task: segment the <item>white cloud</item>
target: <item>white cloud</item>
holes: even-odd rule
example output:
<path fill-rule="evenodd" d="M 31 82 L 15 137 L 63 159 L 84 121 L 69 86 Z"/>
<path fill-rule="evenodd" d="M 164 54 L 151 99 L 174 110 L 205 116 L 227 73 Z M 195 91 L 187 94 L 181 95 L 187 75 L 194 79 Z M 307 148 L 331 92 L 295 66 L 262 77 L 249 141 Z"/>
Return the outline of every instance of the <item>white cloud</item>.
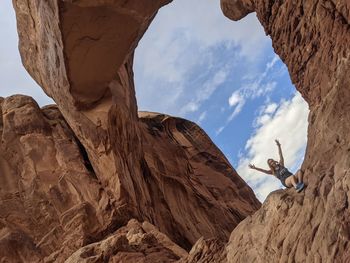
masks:
<path fill-rule="evenodd" d="M 201 113 L 197 121 L 198 124 L 200 124 L 206 119 L 207 113 L 206 111 L 205 111 Z"/>
<path fill-rule="evenodd" d="M 259 57 L 264 56 L 264 50 L 270 46 L 270 39 L 266 36 L 254 13 L 239 22 L 230 21 L 222 14 L 219 3 L 211 0 L 177 0 L 162 8 L 139 44 L 135 57 L 135 79 L 138 102 L 140 109 L 159 111 L 186 117 L 187 114 L 200 109 L 201 105 L 214 93 L 221 83 L 225 82 L 233 67 L 239 61 L 240 65 L 249 63 L 253 66 Z M 217 47 L 231 50 L 235 50 L 233 55 L 222 60 L 217 55 Z M 210 84 L 206 84 L 211 75 L 215 75 Z"/>
<path fill-rule="evenodd" d="M 267 105 L 266 106 L 264 110 L 265 113 L 268 114 L 273 114 L 276 110 L 278 106 L 276 103 L 271 103 Z"/>
<path fill-rule="evenodd" d="M 202 102 L 205 101 L 210 98 L 210 97 L 216 90 L 219 86 L 225 82 L 228 75 L 228 71 L 224 69 L 222 69 L 215 73 L 213 77 L 205 82 L 203 86 L 200 90 L 197 90 L 196 99 L 198 102 Z"/>
<path fill-rule="evenodd" d="M 257 119 L 255 121 L 254 126 L 258 126 L 263 125 L 267 123 L 271 120 L 271 115 L 268 114 L 264 114 L 262 115 Z"/>
<path fill-rule="evenodd" d="M 242 96 L 246 99 L 254 99 L 262 96 L 272 92 L 277 86 L 277 82 L 273 80 L 274 75 L 270 73 L 278 60 L 279 62 L 279 58 L 276 54 L 269 63 L 268 62 L 263 72 L 255 76 L 246 76 L 242 78 L 246 81 L 242 85 L 240 89 L 234 92 L 231 96 L 229 100 L 229 105 L 232 106 L 231 104 L 240 98 L 236 96 Z"/>
<path fill-rule="evenodd" d="M 222 126 L 218 128 L 215 133 L 217 134 L 215 135 L 219 135 L 225 128 L 225 126 Z"/>
<path fill-rule="evenodd" d="M 281 185 L 275 177 L 258 172 L 249 168 L 247 164 L 252 163 L 261 168 L 268 169 L 266 161 L 269 157 L 278 160 L 278 152 L 274 140 L 279 139 L 282 145 L 285 163 L 286 167 L 295 173 L 300 164 L 305 150 L 307 137 L 307 119 L 309 111 L 306 103 L 298 92 L 294 97 L 288 101 L 282 101 L 278 107 L 275 103 L 268 104 L 257 118 L 255 122 L 259 125 L 246 144 L 246 155 L 239 160 L 237 171 L 253 188 L 259 199 L 263 201 L 266 197 L 268 193 L 281 187 Z"/>
<path fill-rule="evenodd" d="M 215 91 L 219 86 L 225 82 L 228 74 L 228 71 L 224 69 L 222 69 L 215 73 L 213 78 L 206 81 L 201 89 L 197 91 L 197 100 L 198 102 L 202 102 L 208 99 Z"/>
<path fill-rule="evenodd" d="M 228 101 L 230 106 L 231 107 L 235 107 L 234 111 L 231 113 L 227 119 L 226 124 L 227 124 L 233 120 L 241 111 L 245 103 L 245 100 L 243 96 L 241 95 L 239 90 L 234 92 L 233 92 Z"/>
<path fill-rule="evenodd" d="M 279 59 L 278 55 L 275 55 L 271 61 L 266 64 L 266 70 L 270 70 L 278 61 Z"/>
<path fill-rule="evenodd" d="M 216 133 L 216 136 L 220 134 L 233 119 L 240 113 L 244 106 L 246 101 L 244 97 L 241 95 L 239 90 L 236 90 L 238 91 L 233 92 L 229 98 L 228 101 L 230 108 L 234 107 L 234 109 L 231 114 L 230 114 L 226 120 L 225 124 L 216 130 L 215 135 Z M 221 112 L 225 111 L 223 110 L 225 109 L 221 108 Z"/>
<path fill-rule="evenodd" d="M 273 58 L 266 65 L 264 71 L 256 75 L 249 72 L 242 78 L 244 82 L 240 89 L 241 93 L 247 98 L 253 99 L 267 94 L 272 92 L 277 86 L 277 82 L 272 79 L 278 78 L 282 69 L 277 70 L 276 71 L 274 67 L 278 61 L 280 61 L 278 55 L 274 54 Z M 280 67 L 284 69 L 284 66 Z"/>
<path fill-rule="evenodd" d="M 230 106 L 231 107 L 235 106 L 235 105 L 240 103 L 243 99 L 244 98 L 240 95 L 239 91 L 234 91 L 236 92 L 233 92 L 231 96 L 230 96 L 228 101 Z"/>
<path fill-rule="evenodd" d="M 270 81 L 265 84 L 261 85 L 256 91 L 254 96 L 252 97 L 258 97 L 266 94 L 273 91 L 276 87 L 277 86 L 277 82 L 273 81 Z"/>
<path fill-rule="evenodd" d="M 241 111 L 245 103 L 245 100 L 243 99 L 239 101 L 234 110 L 231 114 L 227 119 L 227 124 L 233 120 Z"/>
<path fill-rule="evenodd" d="M 263 72 L 254 77 L 252 76 L 244 76 L 243 78 L 246 82 L 237 90 L 232 93 L 228 100 L 229 107 L 235 107 L 234 111 L 230 114 L 226 120 L 225 124 L 217 130 L 216 135 L 220 134 L 226 127 L 241 111 L 246 102 L 253 99 L 257 98 L 270 93 L 276 88 L 277 82 L 272 80 L 266 81 L 268 74 L 280 58 L 275 54 L 271 61 L 267 63 Z M 269 120 L 269 115 L 264 115 L 266 116 L 261 116 L 261 119 L 255 121 L 255 124 L 262 124 Z"/>
<path fill-rule="evenodd" d="M 269 70 L 266 70 L 260 75 L 251 81 L 244 83 L 241 88 L 242 92 L 243 93 L 244 93 L 246 97 L 253 99 L 267 94 L 271 92 L 275 89 L 277 85 L 276 81 L 269 80 L 267 79 L 268 73 L 269 72 L 271 68 L 267 69 Z"/>
<path fill-rule="evenodd" d="M 199 104 L 198 102 L 192 101 L 190 102 L 185 105 L 184 106 L 180 111 L 179 115 L 186 115 L 184 114 L 189 113 L 194 112 L 198 110 L 200 105 Z"/>
<path fill-rule="evenodd" d="M 277 109 L 279 105 L 276 103 L 272 103 L 266 102 L 266 104 L 262 106 L 259 113 L 259 117 L 254 120 L 253 127 L 256 128 L 263 125 L 271 120 L 271 119 L 273 115 Z"/>
<path fill-rule="evenodd" d="M 225 82 L 228 72 L 223 69 L 222 69 L 215 73 L 213 77 L 206 81 L 205 82 L 200 89 L 198 89 L 195 95 L 195 98 L 193 99 L 182 108 L 179 112 L 179 114 L 183 116 L 190 112 L 194 112 L 198 110 L 200 107 L 202 103 L 209 99 L 216 90 L 221 84 Z"/>

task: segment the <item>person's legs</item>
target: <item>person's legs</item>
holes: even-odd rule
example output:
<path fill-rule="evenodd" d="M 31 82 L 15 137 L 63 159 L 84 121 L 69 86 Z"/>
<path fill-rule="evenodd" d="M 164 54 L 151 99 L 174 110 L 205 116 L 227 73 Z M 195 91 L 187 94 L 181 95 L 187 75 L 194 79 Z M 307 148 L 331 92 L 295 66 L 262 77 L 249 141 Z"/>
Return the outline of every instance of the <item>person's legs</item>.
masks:
<path fill-rule="evenodd" d="M 290 176 L 285 179 L 285 185 L 288 187 L 296 187 L 298 182 L 296 177 L 293 175 Z"/>

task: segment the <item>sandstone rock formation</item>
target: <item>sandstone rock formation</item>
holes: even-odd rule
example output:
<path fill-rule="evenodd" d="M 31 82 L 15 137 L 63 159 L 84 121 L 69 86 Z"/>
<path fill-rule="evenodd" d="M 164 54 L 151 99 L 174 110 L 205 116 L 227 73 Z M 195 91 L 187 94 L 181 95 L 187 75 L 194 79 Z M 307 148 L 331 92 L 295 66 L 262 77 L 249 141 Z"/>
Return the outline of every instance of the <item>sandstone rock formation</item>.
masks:
<path fill-rule="evenodd" d="M 271 36 L 274 48 L 288 67 L 293 82 L 310 106 L 307 150 L 304 162 L 302 166 L 308 186 L 304 194 L 298 195 L 292 191 L 280 191 L 270 194 L 259 211 L 242 222 L 232 233 L 227 249 L 229 262 L 350 262 L 350 215 L 349 206 L 350 172 L 350 73 L 350 2 L 345 0 L 304 1 L 300 0 L 277 1 L 267 0 L 258 1 L 248 0 L 237 1 L 233 0 L 222 0 L 222 5 L 231 7 L 223 9 L 225 15 L 233 19 L 238 19 L 246 14 L 246 10 L 239 15 L 231 10 L 245 6 L 253 7 L 250 11 L 255 11 L 267 34 Z"/>
<path fill-rule="evenodd" d="M 227 256 L 225 248 L 226 243 L 222 241 L 215 238 L 208 239 L 200 238 L 194 245 L 188 255 L 183 256 L 179 261 L 179 263 L 205 263 L 220 262 L 222 263 L 227 262 Z"/>
<path fill-rule="evenodd" d="M 159 232 L 154 226 L 147 222 L 141 224 L 135 220 L 130 220 L 126 226 L 119 229 L 109 237 L 102 241 L 90 244 L 81 248 L 67 259 L 65 263 L 88 262 L 140 262 L 140 263 L 145 262 L 176 262 L 181 258 L 187 256 L 187 252 L 183 249 L 175 244 L 165 235 Z"/>
<path fill-rule="evenodd" d="M 239 222 L 259 208 L 260 204 L 247 184 L 241 179 L 222 154 L 203 131 L 195 124 L 185 120 L 161 114 L 137 112 L 132 70 L 133 50 L 159 8 L 167 2 L 163 1 L 33 1 L 14 0 L 14 7 L 16 11 L 21 53 L 24 66 L 32 76 L 55 101 L 58 105 L 40 109 L 31 98 L 23 96 L 6 97 L 1 104 L 3 124 L 1 151 L 2 168 L 1 178 L 5 186 L 1 193 L 1 233 L 0 242 L 4 248 L 2 257 L 11 260 L 28 262 L 33 261 L 62 262 L 72 255 L 71 261 L 77 259 L 84 261 L 87 254 L 99 261 L 107 255 L 114 260 L 120 259 L 111 255 L 116 251 L 143 253 L 152 240 L 143 240 L 126 244 L 125 231 L 120 229 L 131 219 L 153 224 L 163 233 L 183 248 L 188 249 L 201 237 L 227 241 L 231 231 Z M 154 250 L 163 250 L 164 241 L 156 241 Z M 170 258 L 182 257 L 166 250 Z M 141 259 L 149 262 L 156 255 Z"/>
<path fill-rule="evenodd" d="M 31 97 L 21 96 L 13 96 L 2 100 L 1 105 L 2 118 L 0 129 L 2 140 L 0 146 L 0 219 L 1 233 L 0 237 L 1 257 L 4 262 L 17 262 L 21 259 L 26 262 L 35 262 L 54 253 L 59 257 L 73 253 L 79 247 L 96 239 L 105 232 L 112 231 L 123 223 L 118 223 L 118 210 L 112 195 L 103 188 L 98 180 L 85 151 L 63 118 L 56 106 L 49 106 L 41 110 Z"/>
<path fill-rule="evenodd" d="M 100 255 L 94 255 L 100 261 L 106 254 L 118 251 L 125 253 L 156 253 L 148 249 L 153 240 L 144 239 L 137 241 L 140 251 L 132 244 L 124 245 L 125 237 L 119 236 L 124 230 L 114 233 L 135 215 L 127 208 L 132 203 L 117 201 L 114 193 L 102 183 L 84 147 L 66 122 L 56 106 L 48 106 L 40 109 L 31 97 L 16 95 L 0 100 L 2 117 L 0 128 L 2 139 L 0 146 L 0 218 L 1 222 L 0 249 L 1 260 L 31 262 L 37 262 L 44 259 L 48 262 L 62 262 L 81 247 L 85 246 L 71 260 L 78 256 L 83 260 L 86 249 L 100 251 Z M 227 239 L 232 229 L 244 218 L 260 206 L 251 190 L 235 172 L 221 153 L 198 126 L 186 120 L 152 113 L 140 113 L 140 121 L 136 124 L 142 137 L 144 158 L 139 161 L 144 185 L 133 191 L 138 199 L 147 198 L 148 204 L 135 216 L 155 223 L 165 233 L 183 247 L 188 248 L 201 236 L 217 237 L 221 240 Z M 153 248 L 157 251 L 171 240 L 164 242 L 163 237 Z M 164 255 L 169 255 L 169 259 L 179 259 L 182 255 L 168 253 L 166 248 Z M 141 259 L 147 262 L 153 262 L 156 255 Z M 134 186 L 124 185 L 125 191 L 132 191 Z M 86 246 L 95 242 L 101 243 L 90 246 Z M 111 257 L 118 259 L 120 255 Z M 125 256 L 125 260 L 133 256 Z"/>
<path fill-rule="evenodd" d="M 30 97 L 14 96 L 0 100 L 0 133 L 2 137 L 0 148 L 0 256 L 4 262 L 74 262 L 131 261 L 135 259 L 142 261 L 222 262 L 346 262 L 350 260 L 349 248 L 350 230 L 349 211 L 350 131 L 350 45 L 350 4 L 344 0 L 277 1 L 267 0 L 221 0 L 221 6 L 226 16 L 236 21 L 254 10 L 267 33 L 271 36 L 275 50 L 288 66 L 292 80 L 310 106 L 308 145 L 303 167 L 308 187 L 302 195 L 289 190 L 272 192 L 261 208 L 253 214 L 260 206 L 253 193 L 203 131 L 192 122 L 161 114 L 144 112 L 138 113 L 133 81 L 133 51 L 158 9 L 170 1 L 152 0 L 139 1 L 99 0 L 67 0 L 39 1 L 13 0 L 17 18 L 21 54 L 24 67 L 58 105 L 40 109 Z M 226 239 L 234 227 L 229 243 L 224 247 Z"/>

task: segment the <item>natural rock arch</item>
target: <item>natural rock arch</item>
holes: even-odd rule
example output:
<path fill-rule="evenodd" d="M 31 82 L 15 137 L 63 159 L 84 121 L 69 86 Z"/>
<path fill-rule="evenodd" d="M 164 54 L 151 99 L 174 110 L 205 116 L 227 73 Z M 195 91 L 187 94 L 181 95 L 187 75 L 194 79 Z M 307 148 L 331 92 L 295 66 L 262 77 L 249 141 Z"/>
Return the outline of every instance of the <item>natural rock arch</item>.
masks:
<path fill-rule="evenodd" d="M 9 186 L 5 196 L 11 196 L 11 205 L 7 204 L 0 208 L 13 219 L 9 222 L 4 216 L 2 229 L 10 236 L 16 238 L 20 235 L 25 242 L 3 239 L 1 245 L 14 248 L 4 255 L 10 260 L 34 258 L 50 261 L 63 261 L 81 247 L 85 256 L 94 257 L 92 250 L 104 250 L 106 236 L 114 235 L 109 241 L 116 246 L 100 254 L 114 257 L 114 250 L 147 254 L 159 249 L 169 256 L 166 239 L 147 223 L 139 224 L 128 220 L 148 221 L 182 247 L 188 249 L 202 236 L 206 238 L 215 237 L 222 241 L 227 241 L 231 231 L 239 222 L 258 209 L 261 205 L 250 188 L 240 177 L 202 129 L 190 121 L 161 114 L 137 112 L 132 69 L 133 51 L 157 11 L 166 1 L 43 1 L 39 0 L 29 1 L 18 0 L 14 2 L 20 42 L 19 46 L 22 59 L 25 68 L 57 105 L 40 109 L 31 98 L 24 96 L 13 96 L 0 101 L 3 114 L 1 156 L 12 172 L 6 171 L 4 182 Z M 177 260 L 184 251 L 176 249 L 180 254 L 169 253 Z M 88 245 L 100 241 L 101 248 Z"/>
<path fill-rule="evenodd" d="M 11 214 L 13 225 L 3 219 L 1 223 L 11 237 L 22 236 L 22 242 L 14 238 L 5 240 L 0 245 L 19 244 L 9 257 L 19 253 L 24 257 L 38 258 L 49 257 L 54 260 L 62 260 L 79 247 L 101 239 L 133 218 L 150 221 L 179 244 L 188 248 L 201 235 L 218 236 L 222 241 L 234 226 L 260 206 L 251 190 L 239 177 L 217 149 L 200 129 L 192 123 L 163 115 L 145 114 L 139 122 L 133 86 L 132 65 L 133 50 L 159 8 L 170 1 L 120 1 L 112 0 L 90 1 L 35 1 L 14 0 L 18 24 L 21 56 L 26 69 L 58 106 L 69 126 L 63 120 L 57 109 L 50 108 L 40 111 L 33 101 L 25 97 L 8 98 L 0 102 L 3 114 L 1 134 L 5 142 L 1 144 L 6 161 L 6 173 L 17 174 L 10 168 L 23 161 L 18 153 L 23 151 L 34 159 L 41 155 L 33 138 L 37 137 L 52 148 L 52 158 L 74 171 L 75 167 L 81 167 L 83 174 L 75 172 L 50 189 L 51 181 L 38 183 L 42 166 L 37 164 L 20 167 L 33 171 L 33 178 L 27 177 L 20 192 L 21 200 L 13 192 L 7 193 L 13 206 L 25 201 L 21 209 L 27 209 L 26 214 Z M 260 210 L 236 227 L 226 248 L 228 261 L 270 261 L 349 261 L 349 167 L 350 89 L 349 34 L 350 6 L 346 1 L 325 0 L 321 1 L 222 0 L 223 12 L 230 18 L 239 19 L 254 10 L 267 33 L 271 36 L 275 50 L 287 65 L 293 82 L 310 106 L 308 144 L 303 167 L 308 186 L 304 194 L 298 195 L 290 191 L 272 193 Z M 177 176 L 163 180 L 164 170 L 175 173 L 174 165 L 164 166 L 166 162 L 154 154 L 153 146 L 159 151 L 165 151 L 164 145 L 174 148 L 176 158 L 185 177 Z M 82 166 L 65 158 L 80 153 L 76 143 L 70 144 L 76 136 L 88 153 L 88 158 L 99 181 L 89 177 L 91 173 Z M 209 171 L 232 188 L 226 197 L 215 195 L 215 191 L 223 192 L 217 181 L 213 182 L 209 177 L 194 177 L 193 165 L 201 175 Z M 201 145 L 195 147 L 194 133 L 209 149 L 210 160 L 222 168 L 217 172 L 216 165 L 202 166 Z M 26 216 L 35 214 L 42 215 L 42 211 L 51 219 L 56 212 L 52 207 L 59 211 L 59 220 L 45 221 L 40 215 L 36 221 Z M 178 202 L 171 202 L 168 193 L 184 202 L 191 200 L 183 211 Z M 131 29 L 110 27 L 111 21 L 123 25 L 126 20 Z M 153 228 L 132 223 L 135 229 L 148 233 Z M 34 122 L 21 122 L 17 117 L 25 112 Z M 42 232 L 40 227 L 49 222 L 53 233 Z M 91 31 L 79 31 L 85 23 L 91 23 Z M 108 56 L 114 45 L 121 47 L 114 55 Z M 16 191 L 16 186 L 6 179 L 10 190 Z M 189 217 L 194 207 L 199 208 L 194 218 Z M 31 222 L 20 229 L 17 222 Z M 42 204 L 43 209 L 31 209 L 33 205 Z M 205 248 L 199 243 L 192 252 Z M 57 202 L 56 206 L 49 203 L 63 199 L 65 204 Z M 89 185 L 88 189 L 79 189 L 82 183 Z M 80 70 L 90 73 L 86 80 Z M 181 191 L 171 193 L 175 184 Z M 105 68 L 99 68 L 102 60 L 106 60 Z M 101 34 L 95 23 L 104 27 Z M 33 194 L 33 185 L 41 190 Z M 119 229 L 120 235 L 126 235 L 125 229 Z M 58 137 L 64 144 L 54 143 Z M 49 239 L 54 234 L 55 242 Z M 187 136 L 178 130 L 185 130 Z M 88 229 L 91 222 L 94 229 Z"/>

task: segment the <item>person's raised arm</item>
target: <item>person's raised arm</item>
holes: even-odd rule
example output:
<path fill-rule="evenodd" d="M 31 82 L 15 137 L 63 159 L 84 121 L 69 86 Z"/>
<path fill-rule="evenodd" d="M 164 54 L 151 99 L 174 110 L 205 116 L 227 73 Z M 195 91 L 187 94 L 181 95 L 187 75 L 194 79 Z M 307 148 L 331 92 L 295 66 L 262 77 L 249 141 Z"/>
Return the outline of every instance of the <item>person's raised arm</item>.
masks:
<path fill-rule="evenodd" d="M 279 155 L 280 159 L 279 163 L 283 166 L 284 166 L 284 160 L 282 152 L 281 145 L 279 141 L 279 140 L 276 139 L 275 141 L 278 147 Z"/>
<path fill-rule="evenodd" d="M 259 168 L 252 164 L 249 164 L 249 168 L 254 169 L 261 172 L 272 175 L 273 174 L 271 170 L 267 170 L 260 168 Z"/>

